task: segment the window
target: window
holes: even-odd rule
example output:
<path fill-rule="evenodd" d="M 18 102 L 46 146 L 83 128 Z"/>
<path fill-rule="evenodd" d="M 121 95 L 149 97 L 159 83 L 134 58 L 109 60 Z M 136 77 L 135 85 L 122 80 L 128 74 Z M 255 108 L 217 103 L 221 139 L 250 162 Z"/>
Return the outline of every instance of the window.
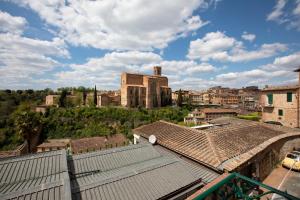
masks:
<path fill-rule="evenodd" d="M 268 104 L 271 105 L 273 104 L 273 94 L 267 94 L 268 100 Z"/>
<path fill-rule="evenodd" d="M 292 102 L 292 92 L 287 92 L 287 102 Z"/>
<path fill-rule="evenodd" d="M 281 109 L 278 110 L 278 115 L 281 116 L 283 116 L 283 110 Z"/>

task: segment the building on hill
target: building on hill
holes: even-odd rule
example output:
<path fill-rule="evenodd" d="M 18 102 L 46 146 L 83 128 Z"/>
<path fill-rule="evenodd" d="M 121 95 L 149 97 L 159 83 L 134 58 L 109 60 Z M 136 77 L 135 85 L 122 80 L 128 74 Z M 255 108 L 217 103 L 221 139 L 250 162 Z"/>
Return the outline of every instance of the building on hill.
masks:
<path fill-rule="evenodd" d="M 97 97 L 97 107 L 110 106 L 119 106 L 121 102 L 121 96 L 118 94 L 114 94 L 104 93 L 102 94 L 98 94 Z"/>
<path fill-rule="evenodd" d="M 190 91 L 188 90 L 181 90 L 182 99 L 183 103 L 187 104 L 185 103 L 187 103 L 189 99 Z M 175 106 L 177 104 L 178 98 L 179 90 L 175 90 L 177 91 L 173 91 L 172 94 L 172 102 Z"/>
<path fill-rule="evenodd" d="M 168 78 L 164 76 L 161 76 L 161 67 L 155 66 L 153 75 L 147 75 L 127 73 L 126 72 L 122 73 L 121 78 L 121 105 L 127 107 L 143 107 L 150 108 L 161 107 L 169 105 L 172 103 L 171 94 L 172 94 L 171 89 L 168 85 Z"/>
<path fill-rule="evenodd" d="M 300 100 L 299 96 L 300 92 L 300 68 L 294 71 L 299 73 L 299 83 L 296 85 L 280 86 L 274 87 L 266 86 L 261 92 L 260 101 L 262 108 L 262 120 L 265 122 L 279 123 L 285 126 L 295 128 L 300 128 Z"/>
<path fill-rule="evenodd" d="M 237 172 L 249 176 L 254 172 L 262 179 L 266 177 L 286 154 L 294 148 L 300 145 L 300 132 L 297 132 L 293 129 L 275 126 L 258 122 L 226 117 L 211 121 L 217 125 L 208 129 L 202 130 L 197 130 L 163 121 L 155 122 L 151 124 L 142 126 L 133 130 L 135 141 L 142 140 L 139 138 L 144 138 L 148 139 L 150 136 L 155 139 L 156 144 L 166 148 L 183 156 L 216 170 L 231 172 Z"/>
<path fill-rule="evenodd" d="M 45 101 L 46 106 L 59 106 L 59 101 L 60 95 L 47 95 L 46 98 L 46 103 Z M 66 98 L 66 103 L 72 105 L 76 105 L 78 100 L 78 96 L 74 95 L 67 95 Z M 81 101 L 81 97 L 79 97 L 80 99 Z"/>
<path fill-rule="evenodd" d="M 199 110 L 194 110 L 194 111 L 188 114 L 188 116 L 184 118 L 184 122 L 187 124 L 188 124 L 192 123 L 197 125 L 202 123 L 204 122 L 208 122 L 214 119 L 222 117 L 234 117 L 238 115 L 237 111 L 232 109 L 216 108 L 205 108 L 198 111 Z"/>

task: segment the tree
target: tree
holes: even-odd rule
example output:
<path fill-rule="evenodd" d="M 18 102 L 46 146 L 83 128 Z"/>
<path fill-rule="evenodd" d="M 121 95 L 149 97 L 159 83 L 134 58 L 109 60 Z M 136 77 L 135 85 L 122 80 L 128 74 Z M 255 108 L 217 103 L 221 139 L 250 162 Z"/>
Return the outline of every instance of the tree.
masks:
<path fill-rule="evenodd" d="M 97 106 L 97 91 L 96 86 L 95 84 L 94 93 L 94 106 Z"/>
<path fill-rule="evenodd" d="M 181 88 L 178 92 L 177 105 L 178 107 L 182 107 L 183 100 Z"/>
<path fill-rule="evenodd" d="M 28 147 L 28 152 L 31 152 L 31 142 L 32 138 L 38 134 L 39 134 L 41 126 L 41 120 L 38 114 L 39 113 L 37 113 L 30 111 L 23 111 L 15 113 L 15 127 L 17 132 L 23 139 L 27 141 Z"/>
<path fill-rule="evenodd" d="M 83 105 L 86 105 L 87 93 L 84 87 L 82 92 L 83 98 Z"/>
<path fill-rule="evenodd" d="M 66 102 L 67 90 L 63 89 L 65 90 L 62 90 L 59 100 L 59 107 L 65 107 L 66 106 Z"/>

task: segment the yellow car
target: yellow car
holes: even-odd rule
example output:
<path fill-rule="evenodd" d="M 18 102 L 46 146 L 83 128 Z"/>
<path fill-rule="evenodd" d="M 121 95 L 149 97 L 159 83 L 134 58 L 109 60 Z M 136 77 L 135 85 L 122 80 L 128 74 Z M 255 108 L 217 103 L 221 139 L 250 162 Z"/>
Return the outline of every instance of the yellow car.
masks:
<path fill-rule="evenodd" d="M 300 172 L 300 154 L 297 152 L 290 152 L 292 153 L 288 153 L 285 158 L 282 162 L 282 166 L 295 170 L 299 170 Z"/>

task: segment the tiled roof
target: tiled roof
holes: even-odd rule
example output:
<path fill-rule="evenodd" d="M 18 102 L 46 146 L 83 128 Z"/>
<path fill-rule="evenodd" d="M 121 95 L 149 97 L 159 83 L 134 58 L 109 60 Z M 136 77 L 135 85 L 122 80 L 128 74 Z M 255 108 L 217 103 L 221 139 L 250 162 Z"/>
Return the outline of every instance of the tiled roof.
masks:
<path fill-rule="evenodd" d="M 74 172 L 73 176 L 72 187 L 73 199 L 130 199 L 156 199 L 161 198 L 182 188 L 190 184 L 197 182 L 207 183 L 216 178 L 219 174 L 204 167 L 192 165 L 181 159 L 175 157 L 162 155 L 158 152 L 149 144 L 141 144 L 130 146 L 74 156 L 69 162 L 71 167 Z"/>
<path fill-rule="evenodd" d="M 151 135 L 155 135 L 157 139 L 157 143 L 169 149 L 194 160 L 205 164 L 217 169 L 224 162 L 229 159 L 244 153 L 254 148 L 268 140 L 284 133 L 283 129 L 279 130 L 274 129 L 271 127 L 258 122 L 251 121 L 234 118 L 222 118 L 212 121 L 218 124 L 223 124 L 223 126 L 218 126 L 205 130 L 196 130 L 162 121 L 156 122 L 149 125 L 142 126 L 134 130 L 134 133 L 147 138 Z"/>
<path fill-rule="evenodd" d="M 98 137 L 94 137 L 78 139 L 72 140 L 71 143 L 72 150 L 76 155 L 76 153 L 80 153 L 82 151 L 93 150 L 97 150 L 110 147 L 110 146 L 123 145 L 124 145 L 124 142 L 128 142 L 127 141 L 126 137 L 122 134 L 117 134 L 115 135 L 110 136 L 104 137 L 106 136 Z"/>
<path fill-rule="evenodd" d="M 300 133 L 298 132 L 291 132 L 289 133 L 281 134 L 274 137 L 258 145 L 254 148 L 249 151 L 246 152 L 231 159 L 224 162 L 220 167 L 220 168 L 225 169 L 228 171 L 232 171 L 233 170 L 237 167 L 244 163 L 245 163 L 255 155 L 262 151 L 267 147 L 272 144 L 282 139 L 290 137 L 300 137 Z"/>
<path fill-rule="evenodd" d="M 43 148 L 58 147 L 66 147 L 67 145 L 66 143 L 60 142 L 45 142 L 37 146 L 37 148 Z"/>
<path fill-rule="evenodd" d="M 246 121 L 241 119 L 233 118 L 222 118 L 212 121 L 216 123 L 227 124 L 223 126 L 216 126 L 212 128 L 205 130 L 208 134 L 211 140 L 214 145 L 215 151 L 218 157 L 222 162 L 230 158 L 234 157 L 238 155 L 246 152 L 254 148 L 265 141 L 272 138 L 284 133 L 284 132 L 273 129 L 261 123 L 252 121 Z"/>
<path fill-rule="evenodd" d="M 0 199 L 45 199 L 49 200 L 56 199 L 71 199 L 70 191 L 70 184 L 67 169 L 66 152 L 62 150 L 63 151 L 54 151 L 45 153 L 41 153 L 11 158 L 3 159 L 0 160 Z"/>
<path fill-rule="evenodd" d="M 237 111 L 233 109 L 229 109 L 217 108 L 216 109 L 212 108 L 205 108 L 201 110 L 203 111 L 201 112 L 208 113 L 237 113 Z"/>
<path fill-rule="evenodd" d="M 300 87 L 299 85 L 290 85 L 286 86 L 270 86 L 262 89 L 262 91 L 269 91 L 284 90 L 292 90 L 299 89 Z"/>
<path fill-rule="evenodd" d="M 180 154 L 184 155 L 194 160 L 210 166 L 217 167 L 222 162 L 218 158 L 212 145 L 210 139 L 204 131 L 200 131 L 185 127 L 163 121 L 159 121 L 151 124 L 142 126 L 138 128 L 134 129 L 134 134 L 135 133 L 147 138 L 151 135 L 155 135 L 157 139 L 157 143 Z"/>

